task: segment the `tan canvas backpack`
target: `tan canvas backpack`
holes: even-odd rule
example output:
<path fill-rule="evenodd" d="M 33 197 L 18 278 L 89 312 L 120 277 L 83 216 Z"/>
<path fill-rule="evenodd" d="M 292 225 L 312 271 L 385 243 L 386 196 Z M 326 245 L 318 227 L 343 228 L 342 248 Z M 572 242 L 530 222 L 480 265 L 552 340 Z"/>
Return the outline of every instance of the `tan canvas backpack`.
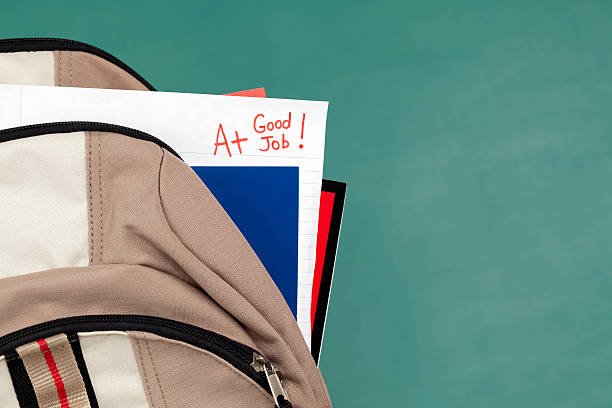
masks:
<path fill-rule="evenodd" d="M 252 249 L 204 184 L 171 148 L 151 135 L 114 124 L 83 122 L 66 122 L 22 127 L 0 131 L 0 408 L 75 408 L 292 407 L 331 407 L 324 382 L 287 304 Z M 96 48 L 78 42 L 53 39 L 0 40 L 0 83 L 153 90 L 150 84 L 119 60 Z"/>

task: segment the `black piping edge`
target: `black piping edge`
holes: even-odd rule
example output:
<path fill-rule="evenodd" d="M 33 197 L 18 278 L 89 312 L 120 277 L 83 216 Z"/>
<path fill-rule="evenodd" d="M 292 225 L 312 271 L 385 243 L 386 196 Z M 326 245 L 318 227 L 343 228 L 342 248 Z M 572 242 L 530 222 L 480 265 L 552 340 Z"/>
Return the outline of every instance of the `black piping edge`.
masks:
<path fill-rule="evenodd" d="M 77 332 L 67 333 L 68 340 L 70 344 L 77 367 L 80 373 L 85 387 L 89 402 L 89 408 L 99 408 L 99 406 L 95 392 L 84 357 Z"/>
<path fill-rule="evenodd" d="M 182 160 L 179 154 L 164 142 L 149 134 L 135 129 L 113 124 L 97 122 L 78 121 L 72 122 L 55 122 L 30 125 L 0 130 L 0 143 L 25 138 L 56 133 L 68 133 L 82 131 L 95 131 L 116 133 L 142 140 L 154 143 L 171 153 L 178 158 Z"/>
<path fill-rule="evenodd" d="M 16 352 L 11 353 L 6 355 L 6 361 L 17 400 L 19 404 L 20 408 L 39 408 L 39 406 L 32 383 L 23 362 Z"/>
<path fill-rule="evenodd" d="M 266 391 L 270 393 L 266 377 L 263 372 L 258 372 L 250 365 L 253 358 L 254 349 L 212 331 L 178 321 L 152 316 L 121 314 L 107 315 L 85 315 L 62 318 L 42 323 L 25 328 L 0 337 L 0 355 L 6 355 L 8 360 L 10 356 L 18 346 L 61 333 L 73 333 L 103 331 L 139 331 L 151 333 L 170 339 L 190 344 L 213 354 L 226 361 L 249 377 Z"/>
<path fill-rule="evenodd" d="M 57 50 L 76 51 L 86 52 L 102 58 L 112 63 L 127 72 L 135 78 L 151 91 L 157 90 L 152 85 L 139 74 L 122 61 L 105 51 L 97 47 L 78 41 L 59 38 L 16 38 L 12 39 L 6 39 L 0 40 L 0 53 L 32 51 L 53 51 Z"/>

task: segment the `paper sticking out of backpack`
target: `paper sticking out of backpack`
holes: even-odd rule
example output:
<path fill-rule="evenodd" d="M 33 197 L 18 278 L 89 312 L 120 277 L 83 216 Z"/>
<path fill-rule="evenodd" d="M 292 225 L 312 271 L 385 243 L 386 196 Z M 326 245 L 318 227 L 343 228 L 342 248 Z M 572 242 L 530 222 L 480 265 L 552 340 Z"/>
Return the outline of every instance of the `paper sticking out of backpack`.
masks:
<path fill-rule="evenodd" d="M 298 290 L 297 321 L 308 344 L 311 335 L 310 303 L 315 261 L 317 230 L 323 167 L 327 102 L 160 92 L 140 92 L 117 90 L 59 87 L 0 85 L 0 129 L 44 122 L 58 122 L 70 120 L 117 123 L 152 134 L 174 148 L 189 165 L 196 166 L 208 165 L 225 166 L 299 166 L 300 191 L 299 206 Z"/>

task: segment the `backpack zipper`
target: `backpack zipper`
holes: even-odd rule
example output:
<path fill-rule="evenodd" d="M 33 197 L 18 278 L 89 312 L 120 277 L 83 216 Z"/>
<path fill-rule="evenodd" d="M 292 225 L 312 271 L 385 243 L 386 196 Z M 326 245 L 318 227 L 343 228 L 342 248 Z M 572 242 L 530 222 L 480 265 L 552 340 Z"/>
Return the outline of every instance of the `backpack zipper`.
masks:
<path fill-rule="evenodd" d="M 281 403 L 278 401 L 289 401 L 288 396 L 282 384 L 282 381 L 280 377 L 280 373 L 272 364 L 269 360 L 262 355 L 254 351 L 253 356 L 253 361 L 251 365 L 257 372 L 263 372 L 265 375 L 270 389 L 274 398 L 276 407 L 280 407 Z"/>
<path fill-rule="evenodd" d="M 118 133 L 130 137 L 151 142 L 156 144 L 182 160 L 179 154 L 164 142 L 154 136 L 142 131 L 118 125 L 99 122 L 81 121 L 68 121 L 64 122 L 54 122 L 28 125 L 0 130 L 0 143 L 13 140 L 55 133 L 67 133 L 81 131 L 94 131 Z"/>
<path fill-rule="evenodd" d="M 105 51 L 97 47 L 78 41 L 59 38 L 15 38 L 13 39 L 6 39 L 0 40 L 0 53 L 34 51 L 56 51 L 54 50 L 79 51 L 86 52 L 102 58 L 112 63 L 127 72 L 134 77 L 148 89 L 152 91 L 156 90 L 153 86 L 134 70 L 117 58 Z"/>
<path fill-rule="evenodd" d="M 71 333 L 115 330 L 120 331 L 141 331 L 155 334 L 167 338 L 184 342 L 212 353 L 226 361 L 253 380 L 261 387 L 273 396 L 277 407 L 281 407 L 280 401 L 284 401 L 282 407 L 288 406 L 289 401 L 278 372 L 271 362 L 260 353 L 250 347 L 237 342 L 217 333 L 181 322 L 163 318 L 139 315 L 87 315 L 59 319 L 31 326 L 0 337 L 0 355 L 5 355 L 13 352 L 18 346 L 61 333 Z"/>

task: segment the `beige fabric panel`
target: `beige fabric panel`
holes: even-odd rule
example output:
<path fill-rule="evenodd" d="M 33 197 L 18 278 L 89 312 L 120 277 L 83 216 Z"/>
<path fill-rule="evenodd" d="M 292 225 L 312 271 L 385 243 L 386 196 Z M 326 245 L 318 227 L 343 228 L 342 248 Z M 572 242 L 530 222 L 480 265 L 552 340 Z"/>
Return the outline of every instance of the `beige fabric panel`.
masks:
<path fill-rule="evenodd" d="M 27 85 L 38 85 L 51 86 L 55 85 L 55 70 L 54 55 L 52 51 L 37 51 L 33 52 L 0 53 L 0 83 L 4 84 Z"/>
<path fill-rule="evenodd" d="M 55 85 L 62 86 L 96 88 L 122 89 L 135 90 L 148 90 L 143 84 L 127 72 L 110 62 L 102 58 L 90 53 L 79 51 L 53 51 L 55 58 Z"/>
<path fill-rule="evenodd" d="M 73 132 L 24 138 L 0 143 L 0 213 L 2 217 L 2 244 L 0 248 L 0 277 L 14 276 L 53 268 L 83 266 L 88 265 L 88 231 L 85 164 L 85 132 Z"/>
<path fill-rule="evenodd" d="M 167 339 L 152 334 L 140 332 L 129 332 L 149 402 L 151 407 L 194 407 L 199 406 L 225 408 L 269 408 L 275 406 L 272 396 L 249 378 L 230 364 L 211 353 L 181 342 Z"/>
<path fill-rule="evenodd" d="M 149 408 L 149 406 L 139 371 L 138 364 L 131 345 L 131 341 L 125 333 L 94 332 L 96 333 L 79 334 L 80 341 L 84 359 L 86 363 L 99 408 Z M 151 405 L 151 408 L 156 408 L 156 405 Z"/>
<path fill-rule="evenodd" d="M 90 406 L 84 383 L 76 362 L 69 342 L 65 334 L 60 334 L 40 341 L 27 344 L 16 349 L 23 362 L 35 392 L 39 408 L 57 408 L 67 403 L 72 408 L 89 408 Z"/>

